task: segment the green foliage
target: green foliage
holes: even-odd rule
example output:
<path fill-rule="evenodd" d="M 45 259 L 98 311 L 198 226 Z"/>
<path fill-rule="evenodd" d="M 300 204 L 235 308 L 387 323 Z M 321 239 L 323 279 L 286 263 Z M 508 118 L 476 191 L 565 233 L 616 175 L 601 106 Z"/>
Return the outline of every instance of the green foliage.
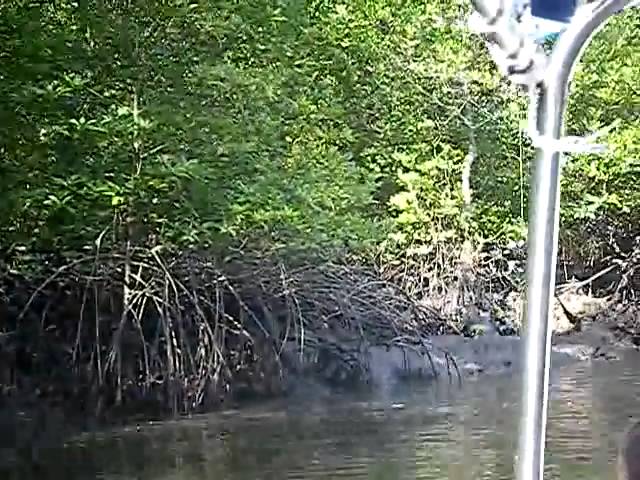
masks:
<path fill-rule="evenodd" d="M 322 68 L 311 54 L 312 41 L 299 53 L 304 26 L 295 22 L 304 13 L 265 2 L 258 8 L 227 3 L 214 7 L 175 2 L 169 7 L 139 5 L 119 10 L 83 10 L 71 3 L 39 9 L 22 3 L 4 9 L 2 35 L 6 57 L 24 61 L 3 64 L 3 96 L 9 99 L 3 124 L 3 190 L 6 201 L 1 205 L 2 242 L 41 247 L 79 247 L 100 237 L 107 230 L 114 241 L 155 238 L 179 245 L 210 245 L 226 238 L 253 236 L 279 242 L 309 242 L 316 246 L 374 239 L 378 224 L 366 213 L 371 200 L 368 173 L 348 158 L 349 133 L 344 131 L 338 121 L 344 107 L 333 98 L 337 87 L 330 81 L 312 77 Z"/>
<path fill-rule="evenodd" d="M 78 249 L 92 242 L 117 243 L 127 240 L 185 246 L 213 247 L 247 240 L 277 247 L 368 249 L 383 244 L 392 249 L 469 239 L 498 241 L 523 237 L 526 214 L 528 164 L 532 153 L 518 129 L 524 117 L 524 100 L 503 88 L 482 44 L 466 30 L 467 7 L 459 3 L 385 0 L 336 3 L 281 0 L 190 2 L 175 0 L 167 2 L 134 2 L 107 6 L 102 2 L 55 2 L 43 6 L 24 1 L 4 2 L 0 8 L 0 93 L 5 102 L 0 112 L 0 189 L 0 241 L 3 247 Z M 600 213 L 640 212 L 638 188 L 638 40 L 633 31 L 638 12 L 616 19 L 597 40 L 576 80 L 577 93 L 571 108 L 571 128 L 582 131 L 623 119 L 610 138 L 618 148 L 608 156 L 572 159 L 565 183 L 564 221 L 577 221 Z M 472 206 L 464 206 L 461 184 L 467 156 L 474 142 L 478 152 L 471 169 Z"/>
<path fill-rule="evenodd" d="M 640 76 L 640 40 L 637 34 L 637 27 L 640 22 L 640 11 L 632 9 L 623 15 L 615 18 L 595 39 L 585 54 L 581 67 L 576 74 L 576 82 L 569 113 L 569 126 L 581 133 L 588 133 L 612 126 L 616 127 L 605 139 L 612 149 L 605 155 L 587 155 L 570 159 L 563 185 L 565 207 L 563 217 L 569 227 L 603 216 L 630 218 L 635 224 L 639 220 L 640 202 L 640 98 L 637 80 Z"/>

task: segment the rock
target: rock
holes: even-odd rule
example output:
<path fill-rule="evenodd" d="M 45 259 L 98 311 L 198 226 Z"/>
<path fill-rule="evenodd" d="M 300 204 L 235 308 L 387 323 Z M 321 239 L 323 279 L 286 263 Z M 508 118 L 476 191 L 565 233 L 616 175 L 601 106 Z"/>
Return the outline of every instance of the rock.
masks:
<path fill-rule="evenodd" d="M 484 368 L 480 365 L 476 363 L 470 362 L 471 363 L 467 363 L 462 366 L 462 370 L 466 373 L 472 375 L 476 375 L 481 373 L 484 372 Z"/>
<path fill-rule="evenodd" d="M 604 310 L 608 306 L 609 302 L 603 298 L 598 298 L 572 291 L 566 291 L 557 295 L 557 298 L 573 316 L 585 318 L 589 317 L 593 317 Z"/>
<path fill-rule="evenodd" d="M 578 344 L 563 344 L 552 346 L 552 351 L 555 360 L 561 359 L 562 356 L 575 360 L 583 361 L 591 359 L 595 350 L 595 348 L 591 346 Z"/>
<path fill-rule="evenodd" d="M 591 318 L 603 311 L 608 305 L 606 300 L 575 292 L 576 291 L 565 291 L 554 297 L 552 324 L 552 329 L 553 333 L 568 333 L 580 328 L 580 322 L 584 319 Z M 503 322 L 510 324 L 520 330 L 522 329 L 522 325 L 524 302 L 524 292 L 511 292 L 506 299 L 506 311 L 497 312 Z"/>

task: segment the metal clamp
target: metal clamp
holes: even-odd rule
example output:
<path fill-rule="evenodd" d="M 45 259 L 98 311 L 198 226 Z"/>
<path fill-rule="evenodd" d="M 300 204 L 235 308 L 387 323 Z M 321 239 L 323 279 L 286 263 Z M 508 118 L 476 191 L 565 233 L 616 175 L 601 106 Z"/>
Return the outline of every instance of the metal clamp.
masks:
<path fill-rule="evenodd" d="M 526 133 L 530 138 L 534 147 L 548 151 L 577 154 L 603 154 L 609 150 L 608 144 L 592 143 L 612 128 L 608 127 L 592 134 L 581 136 L 566 136 L 559 138 L 553 138 L 540 133 L 536 114 L 538 98 L 537 91 L 540 85 L 545 83 L 551 58 L 534 39 L 526 35 L 525 23 L 531 20 L 531 6 L 528 2 L 513 5 L 510 9 L 505 6 L 505 0 L 499 2 L 494 12 L 482 0 L 475 0 L 476 11 L 469 17 L 469 26 L 472 31 L 485 37 L 488 50 L 501 73 L 513 83 L 526 88 L 530 96 Z M 588 4 L 579 8 L 574 19 L 578 21 L 592 16 L 594 11 L 604 1 L 602 0 L 596 4 Z M 627 7 L 640 5 L 640 0 L 634 0 Z M 564 28 L 556 27 L 560 33 Z"/>
<path fill-rule="evenodd" d="M 527 127 L 527 133 L 534 147 L 539 150 L 552 151 L 568 154 L 603 154 L 610 151 L 610 146 L 605 143 L 594 143 L 597 139 L 610 132 L 620 122 L 616 121 L 610 125 L 591 134 L 583 136 L 564 136 L 558 139 L 550 136 L 541 134 L 537 128 L 538 122 L 538 96 L 535 89 L 531 89 L 529 103 Z"/>
<path fill-rule="evenodd" d="M 479 11 L 472 14 L 469 19 L 469 26 L 472 31 L 487 38 L 486 43 L 489 53 L 503 75 L 508 78 L 512 83 L 529 88 L 543 80 L 548 58 L 539 46 L 533 41 L 522 33 L 518 19 L 522 15 L 519 11 L 517 17 L 513 15 L 513 11 L 499 6 L 497 11 L 489 17 Z"/>

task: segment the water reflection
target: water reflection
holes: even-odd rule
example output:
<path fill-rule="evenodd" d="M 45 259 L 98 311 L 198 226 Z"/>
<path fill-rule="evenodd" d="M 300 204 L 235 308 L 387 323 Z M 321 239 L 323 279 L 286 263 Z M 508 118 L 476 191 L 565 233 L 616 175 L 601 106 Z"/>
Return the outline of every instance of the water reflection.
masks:
<path fill-rule="evenodd" d="M 17 465 L 1 477 L 11 479 L 86 479 L 265 480 L 333 478 L 338 479 L 512 479 L 512 461 L 517 438 L 519 385 L 515 378 L 468 381 L 461 387 L 448 385 L 408 392 L 398 399 L 404 401 L 405 409 L 391 408 L 390 404 L 351 398 L 335 398 L 330 402 L 291 406 L 276 404 L 251 410 L 154 425 L 144 425 L 140 432 L 123 430 L 78 438 L 62 448 L 45 452 L 42 469 Z M 640 391 L 640 356 L 633 351 L 620 362 L 584 364 L 565 368 L 553 374 L 548 435 L 548 478 L 615 479 L 614 459 L 619 435 L 628 426 L 629 416 L 638 414 Z"/>

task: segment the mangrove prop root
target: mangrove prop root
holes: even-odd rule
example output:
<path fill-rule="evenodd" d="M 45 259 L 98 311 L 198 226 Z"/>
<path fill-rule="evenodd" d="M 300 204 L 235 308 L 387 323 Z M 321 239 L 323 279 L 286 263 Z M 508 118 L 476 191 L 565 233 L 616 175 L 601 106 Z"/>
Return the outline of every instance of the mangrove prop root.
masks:
<path fill-rule="evenodd" d="M 258 395 L 280 395 L 286 392 L 293 374 L 311 374 L 334 382 L 368 382 L 367 349 L 372 346 L 394 346 L 422 354 L 436 377 L 441 373 L 432 358 L 431 335 L 460 332 L 460 310 L 466 306 L 494 304 L 522 287 L 525 245 L 520 245 L 508 252 L 494 249 L 451 258 L 442 250 L 428 257 L 408 257 L 399 263 L 380 266 L 349 261 L 288 263 L 270 255 L 246 254 L 221 261 L 201 253 L 163 254 L 157 249 L 128 246 L 121 251 L 80 256 L 60 262 L 42 258 L 40 272 L 20 275 L 2 266 L 0 290 L 0 400 L 22 397 L 69 406 L 83 415 L 102 416 L 114 411 L 133 412 L 185 413 L 210 409 L 235 396 L 248 392 Z M 638 270 L 637 253 L 627 255 L 617 291 L 628 295 Z M 458 374 L 454 358 L 445 354 L 447 375 Z"/>
<path fill-rule="evenodd" d="M 2 315 L 5 320 L 0 331 L 1 381 L 4 396 L 31 393 L 34 398 L 63 403 L 73 400 L 90 414 L 100 414 L 111 408 L 132 409 L 150 408 L 165 412 L 184 413 L 212 407 L 239 391 L 248 390 L 267 395 L 284 393 L 287 373 L 309 363 L 317 370 L 332 368 L 340 371 L 338 376 L 367 380 L 361 346 L 390 343 L 400 336 L 413 339 L 414 347 L 428 355 L 427 335 L 442 329 L 445 319 L 412 297 L 374 268 L 335 263 L 309 264 L 287 267 L 281 262 L 256 256 L 217 262 L 205 256 L 193 254 L 170 256 L 151 249 L 130 247 L 121 252 L 85 256 L 67 260 L 62 266 L 49 265 L 36 275 L 26 276 L 3 271 Z"/>

